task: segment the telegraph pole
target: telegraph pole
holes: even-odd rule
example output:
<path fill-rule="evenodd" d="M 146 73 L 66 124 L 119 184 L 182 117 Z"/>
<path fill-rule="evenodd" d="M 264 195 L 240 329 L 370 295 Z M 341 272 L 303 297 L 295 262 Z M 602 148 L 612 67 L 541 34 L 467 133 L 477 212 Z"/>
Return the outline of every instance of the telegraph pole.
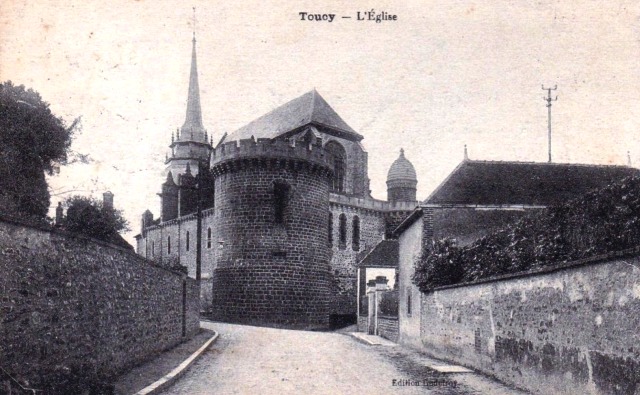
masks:
<path fill-rule="evenodd" d="M 546 88 L 542 84 L 542 90 L 547 90 L 548 93 L 547 97 L 542 97 L 547 103 L 546 107 L 548 108 L 548 162 L 550 163 L 552 162 L 551 147 L 551 111 L 552 101 L 557 101 L 558 97 L 557 94 L 554 100 L 553 98 L 552 100 L 551 93 L 552 90 L 557 90 L 557 84 L 552 88 Z"/>
<path fill-rule="evenodd" d="M 199 284 L 201 280 L 201 276 L 202 244 L 201 240 L 202 234 L 202 198 L 203 178 L 202 174 L 203 168 L 198 161 L 198 173 L 196 176 L 196 197 L 197 201 L 196 224 L 197 229 L 196 230 L 196 280 Z"/>

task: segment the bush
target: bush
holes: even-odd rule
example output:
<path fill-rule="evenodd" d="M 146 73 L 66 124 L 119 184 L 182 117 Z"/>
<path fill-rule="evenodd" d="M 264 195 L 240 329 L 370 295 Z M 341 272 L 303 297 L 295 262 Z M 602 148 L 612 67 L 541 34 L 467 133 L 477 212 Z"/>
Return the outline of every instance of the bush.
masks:
<path fill-rule="evenodd" d="M 463 275 L 461 250 L 455 246 L 454 240 L 449 239 L 435 241 L 428 249 L 424 248 L 416 263 L 416 268 L 413 279 L 414 283 L 421 289 L 430 289 L 441 285 L 445 285 L 457 282 L 461 280 Z"/>
<path fill-rule="evenodd" d="M 381 293 L 381 299 L 379 305 L 380 314 L 385 316 L 398 317 L 399 295 L 399 291 L 388 291 Z"/>
<path fill-rule="evenodd" d="M 67 208 L 67 214 L 63 221 L 64 228 L 69 231 L 83 234 L 104 241 L 118 244 L 121 240 L 117 236 L 119 232 L 129 230 L 127 220 L 123 217 L 122 212 L 111 207 L 105 207 L 102 202 L 92 198 L 80 196 L 73 196 L 65 199 L 64 204 Z"/>

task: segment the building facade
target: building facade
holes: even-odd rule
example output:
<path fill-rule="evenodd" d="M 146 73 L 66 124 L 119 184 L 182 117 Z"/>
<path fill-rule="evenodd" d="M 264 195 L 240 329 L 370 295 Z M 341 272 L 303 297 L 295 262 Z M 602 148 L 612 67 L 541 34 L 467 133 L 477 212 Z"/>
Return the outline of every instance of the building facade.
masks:
<path fill-rule="evenodd" d="M 165 181 L 160 187 L 161 209 L 158 219 L 148 210 L 142 215 L 141 232 L 137 237 L 137 253 L 167 265 L 185 265 L 190 277 L 198 277 L 197 256 L 199 250 L 203 305 L 217 319 L 225 321 L 287 327 L 325 327 L 335 323 L 356 321 L 357 260 L 383 239 L 417 206 L 415 170 L 402 151 L 388 172 L 388 201 L 374 199 L 369 195 L 368 156 L 361 144 L 363 137 L 349 126 L 315 90 L 290 101 L 233 132 L 224 134 L 214 147 L 202 120 L 196 58 L 196 43 L 194 38 L 185 123 L 171 137 L 171 153 L 166 160 Z"/>
<path fill-rule="evenodd" d="M 398 241 L 399 342 L 418 348 L 422 347 L 420 333 L 423 316 L 420 312 L 425 296 L 412 281 L 416 261 L 423 251 L 431 246 L 434 240 L 453 239 L 458 246 L 467 246 L 479 239 L 529 214 L 579 197 L 594 189 L 599 189 L 628 177 L 640 174 L 639 170 L 631 167 L 556 163 L 489 161 L 470 160 L 466 155 L 464 159 L 444 181 L 395 229 L 394 234 Z"/>

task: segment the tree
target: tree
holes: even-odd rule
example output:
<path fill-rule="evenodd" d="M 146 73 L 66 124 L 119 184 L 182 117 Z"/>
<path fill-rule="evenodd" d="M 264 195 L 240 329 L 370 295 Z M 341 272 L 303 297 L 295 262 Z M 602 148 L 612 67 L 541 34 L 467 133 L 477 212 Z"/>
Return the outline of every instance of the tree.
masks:
<path fill-rule="evenodd" d="M 0 209 L 8 213 L 45 218 L 49 209 L 50 199 L 45 174 L 53 174 L 59 165 L 67 163 L 67 155 L 72 139 L 73 133 L 78 124 L 79 118 L 69 126 L 60 118 L 54 115 L 49 108 L 49 104 L 43 101 L 38 93 L 21 85 L 17 87 L 9 81 L 0 84 Z"/>
<path fill-rule="evenodd" d="M 122 212 L 109 206 L 105 206 L 103 202 L 89 197 L 79 196 L 78 195 L 69 197 L 64 200 L 63 206 L 67 208 L 67 213 L 61 225 L 68 231 L 79 233 L 101 240 L 122 245 L 123 239 L 119 236 L 119 232 L 129 230 L 128 221 L 122 216 Z"/>

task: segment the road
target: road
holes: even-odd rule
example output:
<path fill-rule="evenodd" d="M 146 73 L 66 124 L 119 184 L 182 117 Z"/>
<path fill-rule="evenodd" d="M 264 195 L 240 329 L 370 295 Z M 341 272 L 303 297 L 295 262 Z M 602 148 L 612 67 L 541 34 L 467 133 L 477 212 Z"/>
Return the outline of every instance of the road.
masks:
<path fill-rule="evenodd" d="M 390 347 L 365 345 L 345 333 L 309 332 L 204 322 L 202 326 L 220 333 L 219 339 L 178 381 L 166 390 L 164 394 L 362 394 L 376 394 L 397 393 L 405 395 L 416 394 L 517 394 L 521 393 L 476 373 L 441 374 L 424 365 L 434 361 L 419 353 L 400 346 Z M 438 380 L 446 385 L 437 387 L 393 386 L 393 380 L 419 382 Z"/>

